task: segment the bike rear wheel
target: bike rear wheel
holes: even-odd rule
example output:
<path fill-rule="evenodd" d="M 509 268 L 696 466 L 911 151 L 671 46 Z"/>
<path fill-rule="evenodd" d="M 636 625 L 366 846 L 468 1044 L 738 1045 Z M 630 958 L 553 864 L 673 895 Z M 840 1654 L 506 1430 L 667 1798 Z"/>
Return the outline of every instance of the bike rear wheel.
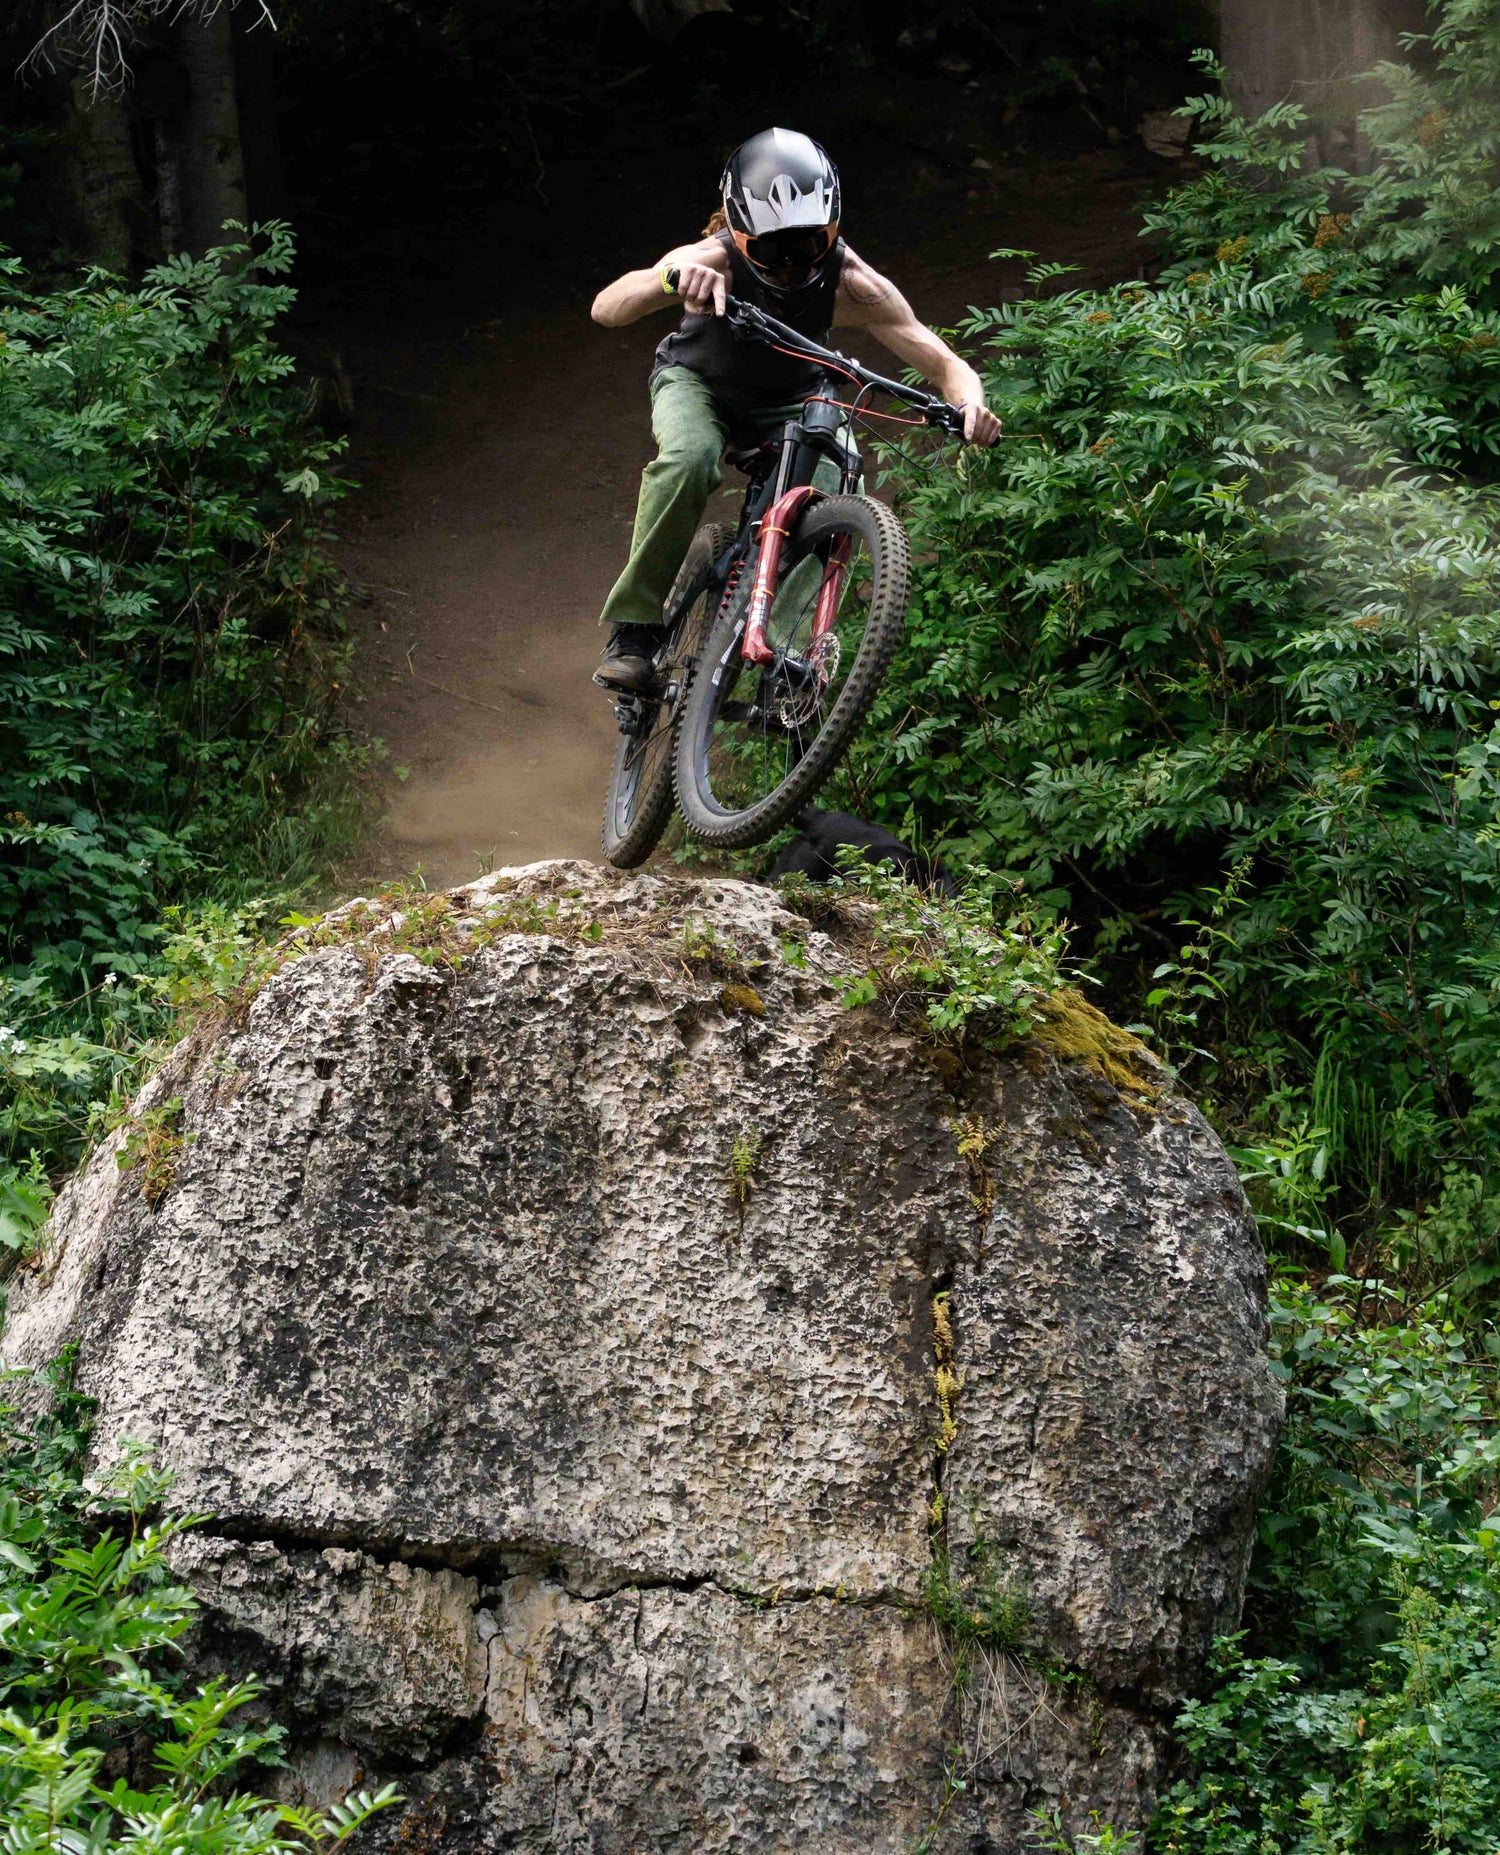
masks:
<path fill-rule="evenodd" d="M 639 719 L 630 733 L 622 729 L 615 752 L 604 812 L 602 841 L 605 860 L 618 869 L 636 868 L 650 856 L 668 823 L 673 809 L 673 732 L 687 678 L 716 603 L 719 586 L 712 573 L 713 564 L 733 539 L 733 530 L 722 524 L 707 524 L 697 531 L 664 606 L 663 643 L 655 660 L 657 674 L 650 694 L 621 700 L 616 707 L 634 706 Z"/>
<path fill-rule="evenodd" d="M 732 849 L 762 842 L 805 807 L 829 778 L 869 710 L 902 635 L 909 577 L 909 548 L 904 530 L 890 509 L 868 497 L 839 494 L 810 503 L 787 540 L 766 630 L 776 660 L 766 668 L 745 661 L 742 654 L 752 570 L 711 631 L 684 703 L 676 739 L 675 773 L 678 804 L 689 830 L 704 841 Z M 834 622 L 825 632 L 815 625 L 819 593 L 831 561 L 842 556 L 845 562 Z"/>

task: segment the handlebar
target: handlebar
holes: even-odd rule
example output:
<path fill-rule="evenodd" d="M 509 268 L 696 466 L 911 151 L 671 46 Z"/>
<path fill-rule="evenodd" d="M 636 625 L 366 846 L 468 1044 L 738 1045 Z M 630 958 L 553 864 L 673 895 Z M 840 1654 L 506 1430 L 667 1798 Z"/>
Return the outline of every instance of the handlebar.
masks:
<path fill-rule="evenodd" d="M 902 383 L 872 372 L 853 358 L 819 344 L 755 306 L 727 294 L 724 316 L 732 330 L 749 338 L 770 341 L 782 347 L 794 347 L 798 353 L 852 377 L 865 387 L 883 392 L 920 412 L 928 425 L 962 439 L 964 434 L 964 410 Z M 671 290 L 677 292 L 681 272 L 674 267 L 666 272 L 665 281 Z"/>

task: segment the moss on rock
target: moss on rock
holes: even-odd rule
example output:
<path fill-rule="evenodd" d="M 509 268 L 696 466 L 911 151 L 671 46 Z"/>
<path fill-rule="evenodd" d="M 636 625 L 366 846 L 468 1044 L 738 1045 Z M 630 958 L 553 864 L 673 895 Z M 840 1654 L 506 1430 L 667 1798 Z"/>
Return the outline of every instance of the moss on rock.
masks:
<path fill-rule="evenodd" d="M 1044 998 L 1034 1008 L 1032 1037 L 1060 1059 L 1084 1063 L 1137 1105 L 1155 1107 L 1162 1094 L 1161 1068 L 1144 1044 L 1114 1023 L 1074 989 L 1063 989 Z"/>

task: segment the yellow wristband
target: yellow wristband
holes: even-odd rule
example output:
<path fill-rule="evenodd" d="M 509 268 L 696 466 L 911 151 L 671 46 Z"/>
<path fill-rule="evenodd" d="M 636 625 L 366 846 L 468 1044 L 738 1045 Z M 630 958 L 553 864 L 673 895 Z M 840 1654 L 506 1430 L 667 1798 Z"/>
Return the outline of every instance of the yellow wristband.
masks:
<path fill-rule="evenodd" d="M 663 293 L 671 295 L 676 293 L 668 279 L 672 268 L 669 264 L 663 267 L 660 273 Z"/>

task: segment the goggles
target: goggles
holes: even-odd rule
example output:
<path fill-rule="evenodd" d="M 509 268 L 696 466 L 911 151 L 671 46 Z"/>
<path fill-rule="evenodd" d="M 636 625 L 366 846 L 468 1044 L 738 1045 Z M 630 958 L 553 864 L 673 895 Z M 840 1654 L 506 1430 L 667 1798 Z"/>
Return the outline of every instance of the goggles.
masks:
<path fill-rule="evenodd" d="M 757 268 L 768 271 L 811 270 L 831 249 L 838 235 L 837 223 L 825 226 L 786 229 L 756 236 L 735 232 L 734 239 L 742 254 Z"/>

